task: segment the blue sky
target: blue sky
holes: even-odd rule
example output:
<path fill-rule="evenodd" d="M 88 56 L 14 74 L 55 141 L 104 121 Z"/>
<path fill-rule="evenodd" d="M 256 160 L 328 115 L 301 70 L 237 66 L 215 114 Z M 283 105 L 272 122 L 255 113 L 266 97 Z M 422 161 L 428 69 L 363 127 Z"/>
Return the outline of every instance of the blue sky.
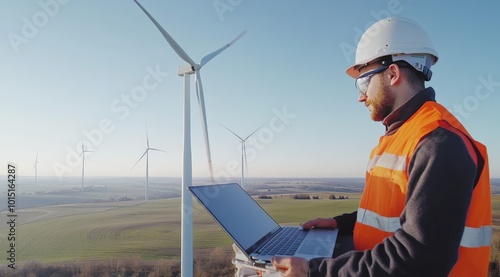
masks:
<path fill-rule="evenodd" d="M 353 80 L 344 73 L 354 61 L 354 49 L 363 31 L 378 19 L 389 16 L 406 16 L 418 22 L 430 33 L 440 57 L 429 85 L 435 88 L 438 100 L 458 116 L 476 139 L 489 148 L 491 175 L 500 178 L 500 130 L 494 120 L 500 118 L 500 79 L 498 46 L 500 19 L 497 15 L 500 5 L 497 1 L 463 1 L 460 5 L 450 1 L 301 1 L 227 0 L 205 1 L 196 0 L 176 1 L 142 0 L 143 5 L 195 61 L 224 45 L 246 29 L 246 35 L 204 67 L 202 72 L 214 170 L 220 181 L 225 176 L 238 177 L 240 173 L 240 147 L 238 139 L 220 125 L 226 126 L 241 136 L 246 136 L 262 125 L 247 145 L 249 177 L 363 177 L 368 154 L 385 130 L 381 123 L 371 121 L 367 109 L 358 102 Z M 151 146 L 167 152 L 152 152 L 150 156 L 150 176 L 181 176 L 182 152 L 182 104 L 183 80 L 177 74 L 177 66 L 185 63 L 173 51 L 156 28 L 132 0 L 87 1 L 65 0 L 32 0 L 14 1 L 0 0 L 0 84 L 1 88 L 0 115 L 1 136 L 0 145 L 0 175 L 5 174 L 8 162 L 17 164 L 19 175 L 32 176 L 37 152 L 39 176 L 81 176 L 81 159 L 77 159 L 82 143 L 93 152 L 86 156 L 86 176 L 144 176 L 144 161 L 131 169 L 146 147 L 146 120 Z M 209 175 L 199 113 L 192 79 L 192 137 L 193 175 L 200 178 Z"/>

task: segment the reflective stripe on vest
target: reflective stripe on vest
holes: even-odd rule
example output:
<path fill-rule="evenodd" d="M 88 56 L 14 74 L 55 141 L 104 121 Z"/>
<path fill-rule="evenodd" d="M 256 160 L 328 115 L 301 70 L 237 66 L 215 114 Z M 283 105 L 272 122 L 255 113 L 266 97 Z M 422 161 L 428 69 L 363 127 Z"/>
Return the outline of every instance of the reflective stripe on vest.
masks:
<path fill-rule="evenodd" d="M 404 156 L 398 156 L 394 154 L 386 153 L 381 154 L 383 155 L 377 155 L 373 157 L 373 158 L 369 160 L 367 168 L 367 172 L 368 172 L 375 167 L 381 167 L 396 170 L 402 171 L 406 169 L 406 157 Z"/>
<path fill-rule="evenodd" d="M 382 216 L 372 211 L 367 210 L 362 208 L 358 208 L 357 217 L 358 222 L 383 231 L 393 233 L 397 230 L 401 228 L 400 219 L 399 217 L 388 217 Z M 492 236 L 492 226 L 483 226 L 478 228 L 465 227 L 460 244 L 460 246 L 470 248 L 488 246 L 491 244 Z"/>
<path fill-rule="evenodd" d="M 492 226 L 483 226 L 478 228 L 466 227 L 465 228 L 460 244 L 460 246 L 471 248 L 481 247 L 486 246 L 490 246 L 492 241 Z"/>
<path fill-rule="evenodd" d="M 364 224 L 383 231 L 387 232 L 391 232 L 393 233 L 397 230 L 401 228 L 400 219 L 399 217 L 388 217 L 382 216 L 372 211 L 367 210 L 362 208 L 358 208 L 357 217 L 357 221 Z"/>

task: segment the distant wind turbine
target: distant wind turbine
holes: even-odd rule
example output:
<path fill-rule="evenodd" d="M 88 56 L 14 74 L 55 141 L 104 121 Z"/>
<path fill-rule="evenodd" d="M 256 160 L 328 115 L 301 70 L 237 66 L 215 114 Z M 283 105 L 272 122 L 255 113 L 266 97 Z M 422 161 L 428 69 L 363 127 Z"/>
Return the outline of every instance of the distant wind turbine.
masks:
<path fill-rule="evenodd" d="M 192 208 L 192 197 L 188 189 L 192 184 L 191 136 L 190 109 L 190 75 L 195 74 L 196 89 L 199 105 L 209 167 L 212 183 L 215 183 L 213 173 L 209 142 L 204 99 L 202 83 L 200 73 L 200 69 L 207 63 L 238 40 L 245 32 L 242 33 L 232 41 L 221 48 L 209 54 L 202 58 L 199 64 L 195 63 L 180 46 L 137 0 L 133 0 L 149 18 L 161 33 L 166 40 L 179 57 L 189 64 L 178 67 L 178 75 L 183 77 L 184 81 L 184 113 L 183 117 L 184 125 L 183 162 L 182 189 L 182 200 L 181 228 L 182 232 L 181 239 L 181 272 L 182 276 L 187 277 L 193 276 L 193 241 Z"/>
<path fill-rule="evenodd" d="M 33 168 L 34 168 L 35 178 L 35 187 L 37 184 L 37 174 L 38 162 L 39 164 L 38 159 L 38 153 L 37 153 Z"/>
<path fill-rule="evenodd" d="M 244 170 L 247 169 L 248 164 L 247 163 L 246 144 L 246 140 L 250 138 L 256 131 L 260 129 L 263 125 L 259 127 L 244 139 L 228 128 L 221 124 L 220 125 L 226 129 L 238 138 L 240 139 L 241 145 L 241 186 L 245 185 L 244 184 Z"/>
<path fill-rule="evenodd" d="M 146 157 L 146 168 L 145 187 L 145 201 L 147 201 L 149 200 L 148 193 L 148 179 L 149 171 L 148 167 L 149 159 L 149 152 L 150 150 L 157 151 L 166 152 L 164 151 L 159 149 L 153 148 L 151 148 L 149 144 L 149 140 L 147 130 L 146 131 L 146 137 L 147 147 L 144 153 L 134 165 L 132 168 L 133 169 L 145 155 Z"/>
<path fill-rule="evenodd" d="M 81 182 L 82 190 L 84 190 L 84 176 L 85 160 L 85 153 L 90 152 L 94 152 L 92 151 L 88 151 L 84 149 L 83 142 L 82 145 L 82 151 L 79 156 L 80 157 L 81 155 L 82 159 L 82 180 Z"/>

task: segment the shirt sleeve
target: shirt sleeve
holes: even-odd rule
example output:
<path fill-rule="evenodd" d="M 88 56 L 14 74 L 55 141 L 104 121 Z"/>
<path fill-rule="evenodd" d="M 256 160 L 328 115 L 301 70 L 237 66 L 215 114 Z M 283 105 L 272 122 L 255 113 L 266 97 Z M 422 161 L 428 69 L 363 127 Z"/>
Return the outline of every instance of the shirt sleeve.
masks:
<path fill-rule="evenodd" d="M 352 213 L 347 214 L 343 214 L 339 216 L 334 217 L 333 219 L 335 219 L 337 223 L 337 227 L 339 231 L 339 235 L 353 235 L 354 226 L 356 221 L 357 215 L 357 211 Z"/>
<path fill-rule="evenodd" d="M 400 216 L 401 228 L 370 250 L 362 251 L 350 251 L 334 259 L 321 258 L 310 260 L 309 276 L 447 276 L 458 259 L 458 249 L 463 232 L 477 172 L 477 167 L 471 156 L 465 143 L 460 136 L 446 129 L 438 128 L 420 141 L 408 166 L 409 181 L 405 208 Z"/>

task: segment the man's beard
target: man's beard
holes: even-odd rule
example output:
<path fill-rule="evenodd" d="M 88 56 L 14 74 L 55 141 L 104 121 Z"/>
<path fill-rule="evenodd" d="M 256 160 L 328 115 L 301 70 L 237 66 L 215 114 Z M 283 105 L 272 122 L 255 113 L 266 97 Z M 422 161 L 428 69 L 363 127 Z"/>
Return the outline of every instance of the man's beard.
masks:
<path fill-rule="evenodd" d="M 393 111 L 394 102 L 395 102 L 394 96 L 391 92 L 389 87 L 383 82 L 373 99 L 367 101 L 367 104 L 372 108 L 371 112 L 371 116 L 372 120 L 377 121 L 381 121 Z"/>

